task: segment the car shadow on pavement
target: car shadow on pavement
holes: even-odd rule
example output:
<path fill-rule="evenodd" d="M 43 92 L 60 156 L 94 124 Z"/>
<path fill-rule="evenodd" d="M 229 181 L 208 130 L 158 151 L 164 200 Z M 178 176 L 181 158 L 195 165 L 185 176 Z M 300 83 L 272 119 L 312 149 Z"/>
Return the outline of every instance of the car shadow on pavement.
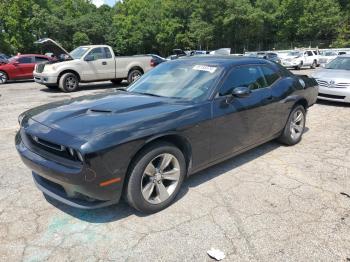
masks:
<path fill-rule="evenodd" d="M 225 173 L 260 157 L 283 145 L 274 141 L 272 141 L 250 150 L 240 155 L 208 168 L 193 175 L 187 178 L 184 182 L 179 193 L 174 202 L 178 201 L 187 194 L 188 190 L 197 186 Z M 128 206 L 124 200 L 121 200 L 118 204 L 103 208 L 91 210 L 83 210 L 71 207 L 55 200 L 46 195 L 45 197 L 48 202 L 62 211 L 78 219 L 92 223 L 107 223 L 120 220 L 131 215 L 135 215 L 141 217 L 149 216 L 149 214 L 144 214 Z"/>
<path fill-rule="evenodd" d="M 333 101 L 322 100 L 318 99 L 317 102 L 317 104 L 330 106 L 337 107 L 350 107 L 350 104 L 349 103 L 345 103 Z"/>

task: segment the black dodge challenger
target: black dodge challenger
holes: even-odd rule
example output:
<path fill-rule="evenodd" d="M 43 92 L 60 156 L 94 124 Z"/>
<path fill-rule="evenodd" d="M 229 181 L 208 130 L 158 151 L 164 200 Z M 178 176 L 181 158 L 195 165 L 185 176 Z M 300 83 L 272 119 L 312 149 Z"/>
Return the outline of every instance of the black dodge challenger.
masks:
<path fill-rule="evenodd" d="M 306 77 L 297 77 L 276 63 L 257 58 L 240 58 L 207 56 L 181 59 L 161 64 L 124 90 L 118 90 L 100 95 L 83 96 L 78 98 L 43 105 L 25 112 L 19 116 L 20 129 L 15 138 L 16 147 L 24 163 L 31 169 L 35 184 L 45 194 L 57 200 L 75 207 L 88 209 L 101 207 L 117 203 L 123 195 L 129 204 L 140 211 L 149 213 L 156 212 L 168 206 L 174 200 L 186 176 L 241 153 L 276 138 L 287 145 L 294 145 L 301 140 L 305 124 L 307 109 L 315 103 L 317 95 L 317 84 L 314 79 Z"/>

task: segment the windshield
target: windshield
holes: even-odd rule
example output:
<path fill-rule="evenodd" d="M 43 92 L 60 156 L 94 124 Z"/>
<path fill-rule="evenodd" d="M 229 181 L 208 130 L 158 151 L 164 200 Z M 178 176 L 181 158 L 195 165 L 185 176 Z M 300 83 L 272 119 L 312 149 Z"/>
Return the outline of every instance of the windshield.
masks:
<path fill-rule="evenodd" d="M 70 51 L 70 56 L 74 59 L 79 59 L 90 49 L 87 47 L 79 47 L 75 49 L 71 52 Z"/>
<path fill-rule="evenodd" d="M 326 66 L 327 69 L 347 70 L 350 70 L 350 57 L 339 57 L 333 60 L 329 63 Z"/>
<path fill-rule="evenodd" d="M 168 62 L 160 65 L 145 75 L 127 89 L 127 91 L 171 98 L 176 98 L 199 101 L 205 99 L 208 95 L 211 88 L 218 78 L 223 69 L 216 65 L 203 64 L 199 62 L 189 61 L 185 61 L 180 61 Z"/>
<path fill-rule="evenodd" d="M 288 53 L 287 57 L 288 56 L 301 56 L 301 53 L 297 51 L 295 51 Z"/>

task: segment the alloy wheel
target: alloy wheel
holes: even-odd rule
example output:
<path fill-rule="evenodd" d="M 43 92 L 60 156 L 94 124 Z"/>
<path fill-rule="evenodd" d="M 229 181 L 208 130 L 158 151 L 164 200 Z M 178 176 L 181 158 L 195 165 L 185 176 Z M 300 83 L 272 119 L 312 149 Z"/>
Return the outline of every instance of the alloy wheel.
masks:
<path fill-rule="evenodd" d="M 290 126 L 291 136 L 293 140 L 297 140 L 302 134 L 304 129 L 305 119 L 303 112 L 300 110 L 298 110 L 294 112 L 291 122 Z"/>
<path fill-rule="evenodd" d="M 180 178 L 180 165 L 178 159 L 174 155 L 167 153 L 163 153 L 154 158 L 146 167 L 142 176 L 141 181 L 141 189 L 143 198 L 148 202 L 152 204 L 159 204 L 167 200 L 174 192 L 179 182 Z"/>
<path fill-rule="evenodd" d="M 75 77 L 71 76 L 69 76 L 68 78 L 67 76 L 66 83 L 66 88 L 70 90 L 74 90 L 76 87 L 78 83 Z"/>
<path fill-rule="evenodd" d="M 140 72 L 136 71 L 134 71 L 131 76 L 131 81 L 134 82 L 136 81 L 142 76 Z"/>
<path fill-rule="evenodd" d="M 0 84 L 3 84 L 7 82 L 7 76 L 4 72 L 0 72 Z"/>

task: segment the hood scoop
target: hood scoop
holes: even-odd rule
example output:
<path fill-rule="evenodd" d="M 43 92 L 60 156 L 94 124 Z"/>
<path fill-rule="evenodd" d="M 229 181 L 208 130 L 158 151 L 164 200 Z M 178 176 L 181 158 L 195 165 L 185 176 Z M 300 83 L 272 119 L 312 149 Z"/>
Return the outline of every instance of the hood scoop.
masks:
<path fill-rule="evenodd" d="M 88 113 L 112 113 L 112 111 L 110 110 L 105 109 L 107 110 L 104 109 L 90 109 L 89 108 Z"/>

